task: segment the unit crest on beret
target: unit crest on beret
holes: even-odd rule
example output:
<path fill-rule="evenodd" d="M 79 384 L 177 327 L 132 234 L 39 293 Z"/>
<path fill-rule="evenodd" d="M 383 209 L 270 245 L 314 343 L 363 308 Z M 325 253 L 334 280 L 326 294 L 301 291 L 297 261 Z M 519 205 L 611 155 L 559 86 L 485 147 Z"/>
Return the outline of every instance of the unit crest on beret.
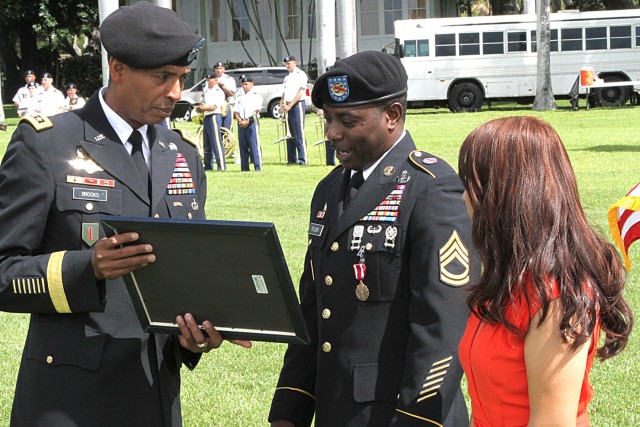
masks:
<path fill-rule="evenodd" d="M 38 132 L 48 129 L 52 128 L 53 124 L 48 117 L 40 115 L 35 115 L 33 116 L 27 116 L 21 119 L 19 123 L 28 123 Z"/>
<path fill-rule="evenodd" d="M 195 147 L 197 147 L 196 143 L 192 136 L 186 131 L 182 130 L 183 129 L 174 128 L 172 130 L 178 133 L 184 141 Z"/>

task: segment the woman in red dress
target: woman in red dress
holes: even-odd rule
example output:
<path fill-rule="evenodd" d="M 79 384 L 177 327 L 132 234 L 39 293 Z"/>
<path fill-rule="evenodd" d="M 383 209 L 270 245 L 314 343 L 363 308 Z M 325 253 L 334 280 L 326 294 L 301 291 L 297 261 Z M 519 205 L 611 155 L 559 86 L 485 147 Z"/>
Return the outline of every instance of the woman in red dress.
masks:
<path fill-rule="evenodd" d="M 472 288 L 468 301 L 472 313 L 460 345 L 459 354 L 468 381 L 472 407 L 471 426 L 484 427 L 558 425 L 589 426 L 587 406 L 594 393 L 588 378 L 595 355 L 605 359 L 616 355 L 625 348 L 633 321 L 629 306 L 622 296 L 625 274 L 619 255 L 610 244 L 590 227 L 579 200 L 576 180 L 568 156 L 558 135 L 548 123 L 533 117 L 508 117 L 491 121 L 479 127 L 466 138 L 460 150 L 459 173 L 466 190 L 463 196 L 472 222 L 472 237 L 484 266 L 480 282 Z M 605 336 L 604 345 L 598 349 L 600 334 Z"/>

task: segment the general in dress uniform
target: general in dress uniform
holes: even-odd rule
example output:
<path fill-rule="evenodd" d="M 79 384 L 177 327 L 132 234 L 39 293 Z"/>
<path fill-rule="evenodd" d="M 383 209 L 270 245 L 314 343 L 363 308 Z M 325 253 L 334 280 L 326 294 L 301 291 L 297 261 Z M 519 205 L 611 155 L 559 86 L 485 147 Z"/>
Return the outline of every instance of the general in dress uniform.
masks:
<path fill-rule="evenodd" d="M 23 119 L 13 134 L 0 169 L 0 310 L 32 314 L 18 375 L 11 417 L 11 426 L 181 426 L 180 389 L 180 370 L 182 363 L 193 370 L 203 352 L 220 344 L 219 336 L 209 339 L 183 332 L 180 337 L 143 332 L 121 276 L 154 260 L 148 245 L 137 245 L 131 232 L 106 239 L 100 224 L 101 215 L 204 219 L 206 180 L 197 148 L 178 133 L 156 125 L 169 115 L 180 94 L 195 53 L 205 41 L 171 11 L 143 2 L 114 11 L 101 25 L 102 42 L 109 53 L 110 84 L 92 96 L 83 108 L 51 117 L 37 116 Z M 192 315 L 187 314 L 177 323 L 193 331 Z M 146 177 L 139 167 L 141 160 L 147 167 Z"/>
<path fill-rule="evenodd" d="M 477 255 L 472 252 L 470 225 L 462 199 L 463 188 L 455 171 L 441 158 L 417 149 L 411 136 L 404 128 L 407 76 L 400 61 L 385 52 L 360 52 L 339 61 L 316 81 L 312 95 L 313 104 L 323 109 L 328 126 L 327 137 L 334 147 L 341 164 L 319 183 L 312 198 L 308 235 L 308 248 L 300 284 L 301 307 L 312 337 L 311 346 L 289 345 L 268 416 L 273 426 L 309 426 L 315 416 L 315 426 L 467 426 L 469 421 L 460 385 L 462 372 L 458 359 L 457 348 L 469 314 L 465 303 L 467 286 L 475 281 L 480 271 Z"/>

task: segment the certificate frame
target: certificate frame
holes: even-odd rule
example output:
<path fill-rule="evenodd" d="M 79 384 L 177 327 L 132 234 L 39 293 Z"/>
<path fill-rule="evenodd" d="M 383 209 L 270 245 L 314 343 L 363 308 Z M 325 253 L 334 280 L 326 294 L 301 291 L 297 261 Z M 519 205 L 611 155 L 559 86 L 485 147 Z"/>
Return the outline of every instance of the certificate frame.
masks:
<path fill-rule="evenodd" d="M 147 332 L 156 333 L 179 334 L 179 328 L 175 321 L 177 315 L 192 313 L 198 322 L 209 320 L 225 339 L 243 339 L 259 341 L 308 344 L 310 339 L 274 224 L 265 222 L 163 219 L 130 217 L 102 216 L 101 221 L 107 237 L 128 232 L 137 232 L 140 238 L 131 244 L 151 244 L 157 261 L 123 276 L 123 278 L 143 329 Z"/>

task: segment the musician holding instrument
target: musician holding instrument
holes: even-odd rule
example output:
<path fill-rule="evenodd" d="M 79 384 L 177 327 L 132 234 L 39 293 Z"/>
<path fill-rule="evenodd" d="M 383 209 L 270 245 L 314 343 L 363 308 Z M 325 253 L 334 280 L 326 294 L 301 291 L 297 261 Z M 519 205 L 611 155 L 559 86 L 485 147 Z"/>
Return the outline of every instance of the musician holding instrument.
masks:
<path fill-rule="evenodd" d="M 213 170 L 214 159 L 217 166 L 217 171 L 222 171 L 226 170 L 226 166 L 223 146 L 221 132 L 223 110 L 225 109 L 225 93 L 220 86 L 219 81 L 215 73 L 206 74 L 207 84 L 203 91 L 202 100 L 202 104 L 197 106 L 196 109 L 199 113 L 204 113 L 204 119 L 203 123 L 204 131 L 204 170 Z"/>
<path fill-rule="evenodd" d="M 283 61 L 289 73 L 284 79 L 283 84 L 283 109 L 288 125 L 291 138 L 287 140 L 287 164 L 299 164 L 303 165 L 307 163 L 306 154 L 306 143 L 304 133 L 304 119 L 306 111 L 306 104 L 304 97 L 307 86 L 307 76 L 305 72 L 297 67 L 297 61 L 294 56 L 290 55 L 284 58 Z"/>
<path fill-rule="evenodd" d="M 253 90 L 253 79 L 247 75 L 242 75 L 240 80 L 243 90 L 242 96 L 239 96 L 237 101 L 235 115 L 238 125 L 238 138 L 241 166 L 241 171 L 250 171 L 249 164 L 249 159 L 254 165 L 255 171 L 261 171 L 261 150 L 259 138 L 259 129 L 258 120 L 261 107 L 264 99 Z"/>

